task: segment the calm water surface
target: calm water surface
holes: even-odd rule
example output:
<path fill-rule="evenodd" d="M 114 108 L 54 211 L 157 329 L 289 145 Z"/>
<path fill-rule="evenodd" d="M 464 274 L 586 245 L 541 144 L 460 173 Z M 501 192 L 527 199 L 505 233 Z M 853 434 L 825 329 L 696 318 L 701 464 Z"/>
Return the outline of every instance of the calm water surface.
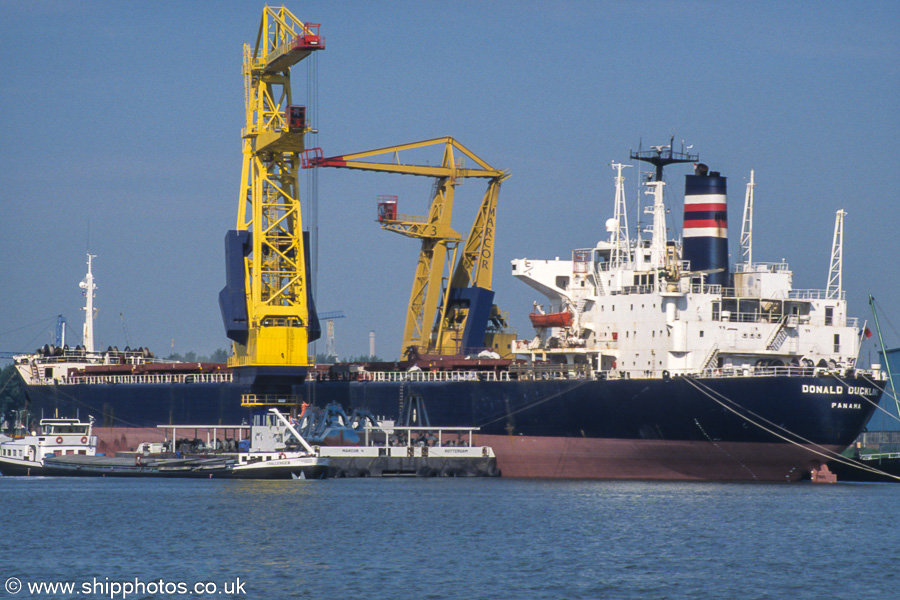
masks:
<path fill-rule="evenodd" d="M 388 598 L 392 599 L 481 598 L 485 599 L 528 598 L 900 598 L 900 534 L 900 484 L 742 484 L 554 481 L 499 479 L 381 479 L 265 482 L 28 478 L 0 478 L 3 535 L 0 544 L 0 584 L 14 576 L 24 585 L 17 595 L 0 589 L 0 598 L 189 598 L 195 594 L 120 593 L 100 584 L 123 581 L 213 583 L 217 598 Z M 94 585 L 90 593 L 30 593 L 29 582 L 67 582 Z"/>

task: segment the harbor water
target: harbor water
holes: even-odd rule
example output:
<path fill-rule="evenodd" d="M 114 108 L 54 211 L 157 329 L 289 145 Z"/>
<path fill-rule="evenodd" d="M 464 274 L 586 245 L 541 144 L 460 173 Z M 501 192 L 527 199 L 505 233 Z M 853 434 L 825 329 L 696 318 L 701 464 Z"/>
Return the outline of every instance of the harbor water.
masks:
<path fill-rule="evenodd" d="M 212 595 L 222 598 L 383 598 L 400 599 L 477 598 L 692 598 L 894 598 L 900 583 L 896 565 L 900 543 L 900 484 L 749 484 L 491 479 L 356 479 L 319 481 L 141 480 L 2 477 L 0 483 L 3 503 L 1 577 L 8 598 L 183 598 Z M 73 584 L 70 591 L 35 587 L 41 585 Z"/>

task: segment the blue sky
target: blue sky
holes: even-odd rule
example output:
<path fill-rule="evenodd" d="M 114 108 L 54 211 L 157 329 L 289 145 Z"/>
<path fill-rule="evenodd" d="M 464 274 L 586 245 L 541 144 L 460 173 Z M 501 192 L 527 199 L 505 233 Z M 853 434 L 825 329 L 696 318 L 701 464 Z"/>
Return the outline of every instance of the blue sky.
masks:
<path fill-rule="evenodd" d="M 900 253 L 896 147 L 900 140 L 900 4 L 827 2 L 398 2 L 292 2 L 286 5 L 299 19 L 321 23 L 327 46 L 318 59 L 318 145 L 330 156 L 451 135 L 495 167 L 512 172 L 500 192 L 494 282 L 498 303 L 524 338 L 532 335 L 527 316 L 536 294 L 509 274 L 510 259 L 568 257 L 573 248 L 594 246 L 613 207 L 612 161 L 625 161 L 636 146 L 685 140 L 707 165 L 729 177 L 729 215 L 732 255 L 736 257 L 745 182 L 752 167 L 757 174 L 754 260 L 791 262 L 795 288 L 825 288 L 836 209 L 846 208 L 844 281 L 852 315 L 872 321 L 865 297 L 873 293 L 894 328 L 900 327 Z M 158 354 L 193 351 L 204 354 L 227 346 L 216 298 L 224 282 L 223 238 L 237 215 L 243 118 L 242 45 L 255 40 L 263 4 L 250 2 L 0 2 L 5 55 L 0 65 L 0 159 L 5 167 L 0 190 L 0 351 L 30 350 L 51 340 L 56 314 L 68 318 L 70 344 L 81 342 L 82 299 L 77 285 L 85 272 L 85 252 L 95 253 L 98 317 L 95 336 L 101 345 L 148 346 Z M 396 358 L 419 244 L 379 229 L 375 221 L 376 195 L 396 194 L 403 213 L 424 213 L 429 200 L 430 180 L 328 169 L 319 171 L 319 308 L 347 313 L 336 325 L 339 355 L 367 354 L 369 330 L 376 331 L 378 355 Z M 485 188 L 472 180 L 458 188 L 455 225 L 466 232 Z M 667 174 L 673 194 L 671 223 L 680 222 L 681 169 Z M 307 71 L 301 64 L 293 75 L 295 97 L 306 98 Z M 635 168 L 626 171 L 630 211 L 637 197 Z M 884 330 L 889 344 L 900 345 L 900 336 L 889 324 Z M 868 341 L 862 360 L 875 350 Z"/>

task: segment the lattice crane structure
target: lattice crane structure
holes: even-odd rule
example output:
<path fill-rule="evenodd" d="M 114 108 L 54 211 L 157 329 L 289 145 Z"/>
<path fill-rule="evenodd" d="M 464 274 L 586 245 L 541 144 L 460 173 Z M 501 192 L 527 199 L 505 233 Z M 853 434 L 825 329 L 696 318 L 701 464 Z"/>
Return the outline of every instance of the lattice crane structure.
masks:
<path fill-rule="evenodd" d="M 227 335 L 233 342 L 232 366 L 240 367 L 304 367 L 309 364 L 307 344 L 319 337 L 320 331 L 309 291 L 308 256 L 303 229 L 298 180 L 301 157 L 305 150 L 305 136 L 310 131 L 305 106 L 295 105 L 292 99 L 290 72 L 293 66 L 324 48 L 324 41 L 318 34 L 319 24 L 301 22 L 285 8 L 266 7 L 263 12 L 255 45 L 244 45 L 243 67 L 246 121 L 242 134 L 243 164 L 236 229 L 228 232 L 226 239 L 226 286 L 219 296 Z"/>

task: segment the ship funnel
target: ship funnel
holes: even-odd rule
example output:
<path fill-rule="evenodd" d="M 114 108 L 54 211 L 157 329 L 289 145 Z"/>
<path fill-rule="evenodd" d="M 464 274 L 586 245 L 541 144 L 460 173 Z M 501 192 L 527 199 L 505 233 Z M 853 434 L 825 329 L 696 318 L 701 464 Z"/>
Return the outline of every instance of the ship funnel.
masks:
<path fill-rule="evenodd" d="M 690 261 L 690 270 L 694 272 L 701 271 L 713 271 L 708 274 L 707 283 L 727 286 L 729 272 L 727 228 L 727 180 L 715 171 L 709 171 L 706 165 L 698 164 L 695 170 L 695 175 L 686 175 L 684 206 L 683 237 L 683 259 Z"/>

